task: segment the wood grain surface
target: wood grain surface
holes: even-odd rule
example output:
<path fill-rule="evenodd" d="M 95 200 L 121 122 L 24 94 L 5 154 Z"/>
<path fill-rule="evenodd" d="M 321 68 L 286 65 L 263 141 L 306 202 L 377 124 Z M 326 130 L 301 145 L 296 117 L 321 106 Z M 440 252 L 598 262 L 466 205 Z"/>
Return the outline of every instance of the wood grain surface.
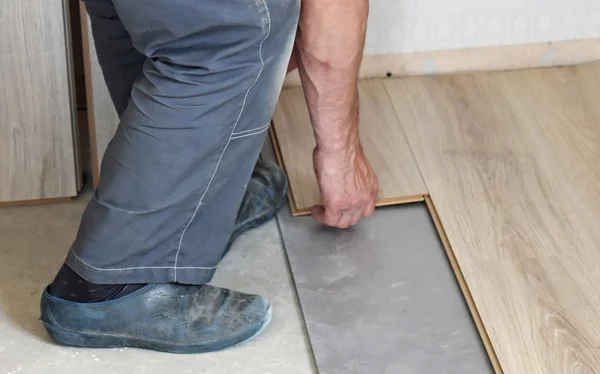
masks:
<path fill-rule="evenodd" d="M 565 374 L 600 373 L 600 249 L 600 82 L 600 66 L 574 67 L 430 77 L 418 77 L 385 81 L 386 86 L 411 146 L 457 262 L 502 369 L 507 374 Z"/>
<path fill-rule="evenodd" d="M 58 0 L 2 0 L 0 6 L 0 202 L 36 200 L 75 196 L 77 192 L 73 118 L 74 109 L 72 103 L 71 80 L 68 53 L 65 2 Z"/>
<path fill-rule="evenodd" d="M 380 188 L 378 206 L 407 202 L 422 201 L 427 192 L 404 134 L 381 80 L 366 80 L 359 83 L 359 89 L 361 104 L 360 124 L 361 138 L 365 152 L 369 158 L 379 178 Z M 290 88 L 283 91 L 273 117 L 275 135 L 274 139 L 282 162 L 288 174 L 292 199 L 292 210 L 295 215 L 306 213 L 313 206 L 322 202 L 319 189 L 312 162 L 312 153 L 316 144 L 302 88 Z"/>

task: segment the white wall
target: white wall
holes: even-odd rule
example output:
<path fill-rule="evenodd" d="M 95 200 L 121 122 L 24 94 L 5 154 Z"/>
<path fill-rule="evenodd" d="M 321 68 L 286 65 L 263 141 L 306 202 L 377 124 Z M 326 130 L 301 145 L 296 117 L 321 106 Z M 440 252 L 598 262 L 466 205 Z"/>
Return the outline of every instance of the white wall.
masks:
<path fill-rule="evenodd" d="M 600 0 L 371 0 L 370 15 L 366 49 L 365 53 L 369 55 L 418 51 L 453 49 L 499 45 L 530 43 L 575 39 L 600 38 Z"/>

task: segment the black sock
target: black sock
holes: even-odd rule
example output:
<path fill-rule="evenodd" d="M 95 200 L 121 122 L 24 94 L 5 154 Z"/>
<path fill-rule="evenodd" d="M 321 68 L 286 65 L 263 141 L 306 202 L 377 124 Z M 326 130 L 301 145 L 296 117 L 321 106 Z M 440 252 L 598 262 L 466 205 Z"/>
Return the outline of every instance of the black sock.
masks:
<path fill-rule="evenodd" d="M 64 264 L 58 273 L 55 279 L 48 289 L 50 294 L 61 299 L 78 302 L 95 302 L 106 301 L 122 297 L 135 291 L 145 286 L 145 284 L 96 284 L 89 282 L 80 276 L 65 264 Z"/>

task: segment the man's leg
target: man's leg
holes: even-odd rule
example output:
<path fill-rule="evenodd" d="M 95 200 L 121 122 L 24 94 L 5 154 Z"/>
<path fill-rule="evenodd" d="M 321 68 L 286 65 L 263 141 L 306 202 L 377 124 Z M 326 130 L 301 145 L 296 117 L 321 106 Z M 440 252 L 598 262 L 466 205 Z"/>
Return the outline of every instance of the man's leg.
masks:
<path fill-rule="evenodd" d="M 179 260 L 203 252 L 200 243 L 210 248 L 223 247 L 224 231 L 230 231 L 233 223 L 231 211 L 237 210 L 245 183 L 253 169 L 246 166 L 255 162 L 284 76 L 293 30 L 280 31 L 289 20 L 275 19 L 278 15 L 296 7 L 296 1 L 276 1 L 266 4 L 259 1 L 241 0 L 225 3 L 181 1 L 173 2 L 153 0 L 140 7 L 135 1 L 115 0 L 116 8 L 137 49 L 147 56 L 143 73 L 133 88 L 131 102 L 123 114 L 123 121 L 107 150 L 102 167 L 102 177 L 98 191 L 87 212 L 69 263 L 86 268 L 77 258 L 90 251 L 89 263 L 95 267 L 84 272 L 103 274 L 94 250 L 89 247 L 107 245 L 94 239 L 98 232 L 97 227 L 109 229 L 118 228 L 135 232 L 135 244 L 141 244 L 145 253 L 152 253 L 152 247 L 169 247 L 173 253 L 158 262 L 171 262 L 172 268 L 151 270 L 174 280 L 176 272 L 180 282 L 182 273 L 213 273 L 207 269 L 176 269 L 175 256 Z M 116 245 L 122 240 L 129 244 L 132 234 L 110 238 Z M 120 275 L 147 271 L 147 269 L 129 269 L 118 271 L 107 265 Z M 217 261 L 202 258 L 201 265 L 214 265 Z M 88 0 L 89 6 L 105 0 Z M 103 247 L 104 253 L 96 255 L 104 259 L 108 250 Z M 153 233 L 147 227 L 162 227 Z M 221 193 L 222 188 L 236 193 Z M 121 249 L 117 249 L 119 257 L 124 257 Z M 94 223 L 92 231 L 86 223 Z M 156 265 L 156 258 L 147 265 Z M 216 226 L 220 230 L 206 230 Z M 143 242 L 139 236 L 148 236 Z"/>
<path fill-rule="evenodd" d="M 135 0 L 114 0 L 116 11 L 133 40 L 136 49 L 146 57 L 142 73 L 134 83 L 129 104 L 122 114 L 120 125 L 104 156 L 100 184 L 84 215 L 78 235 L 67 259 L 69 266 L 88 280 L 97 283 L 177 283 L 202 284 L 209 281 L 233 230 L 237 211 L 264 139 L 286 70 L 297 20 L 299 4 L 297 0 L 237 0 L 231 1 L 147 0 L 142 7 Z M 229 303 L 218 303 L 218 309 L 213 308 L 214 301 L 233 293 L 204 286 L 173 286 L 147 287 L 121 300 L 140 320 L 148 310 L 134 311 L 140 293 L 148 293 L 142 298 L 177 296 L 183 299 L 165 311 L 172 319 L 189 318 L 191 311 L 186 308 L 203 306 L 182 302 L 191 298 L 195 303 L 212 300 L 196 317 L 217 321 L 228 307 L 233 316 L 239 315 L 240 305 L 256 305 L 255 299 L 239 296 L 235 307 Z M 42 318 L 54 337 L 67 326 L 71 331 L 82 321 L 90 321 L 90 316 L 76 316 L 85 311 L 85 304 L 59 302 L 46 293 L 42 302 Z M 120 333 L 96 312 L 92 321 L 103 327 L 88 326 L 96 332 Z M 260 305 L 243 311 L 256 314 L 247 321 L 261 322 L 266 316 L 268 308 Z M 88 304 L 92 308 L 107 308 L 106 317 L 119 308 L 119 303 Z M 145 329 L 134 336 L 137 343 L 153 337 Z M 193 339 L 174 343 L 178 346 L 195 343 Z M 197 338 L 198 331 L 185 331 L 185 335 Z M 74 345 L 63 333 L 61 341 Z M 236 335 L 232 340 L 222 346 L 242 339 Z M 90 4 L 105 0 L 88 0 Z"/>
<path fill-rule="evenodd" d="M 96 50 L 101 68 L 111 97 L 119 116 L 121 116 L 129 103 L 134 82 L 142 73 L 142 67 L 147 57 L 134 48 L 131 37 L 121 21 L 111 0 L 87 0 L 86 8 L 90 18 Z M 281 207 L 287 193 L 287 180 L 283 171 L 271 162 L 259 160 L 255 167 L 239 210 L 233 232 L 224 255 L 229 249 L 234 240 L 242 233 L 247 230 L 256 227 L 274 217 Z"/>
<path fill-rule="evenodd" d="M 111 0 L 84 0 L 87 12 L 90 19 L 96 52 L 109 93 L 119 117 L 122 115 L 129 103 L 133 86 L 137 78 L 142 74 L 142 70 L 146 57 L 133 46 L 131 37 L 123 25 Z"/>

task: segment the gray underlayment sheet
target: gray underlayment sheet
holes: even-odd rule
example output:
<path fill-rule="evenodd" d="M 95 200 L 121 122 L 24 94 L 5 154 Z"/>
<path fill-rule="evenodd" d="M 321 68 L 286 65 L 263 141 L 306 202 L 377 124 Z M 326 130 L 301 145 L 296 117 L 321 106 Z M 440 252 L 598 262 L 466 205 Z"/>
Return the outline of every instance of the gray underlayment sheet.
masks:
<path fill-rule="evenodd" d="M 279 223 L 319 372 L 323 374 L 376 373 L 405 374 L 479 374 L 494 373 L 425 204 L 419 203 L 378 209 L 375 214 L 354 228 L 344 231 L 327 228 L 318 224 L 310 217 L 292 217 L 287 207 L 278 215 Z"/>

